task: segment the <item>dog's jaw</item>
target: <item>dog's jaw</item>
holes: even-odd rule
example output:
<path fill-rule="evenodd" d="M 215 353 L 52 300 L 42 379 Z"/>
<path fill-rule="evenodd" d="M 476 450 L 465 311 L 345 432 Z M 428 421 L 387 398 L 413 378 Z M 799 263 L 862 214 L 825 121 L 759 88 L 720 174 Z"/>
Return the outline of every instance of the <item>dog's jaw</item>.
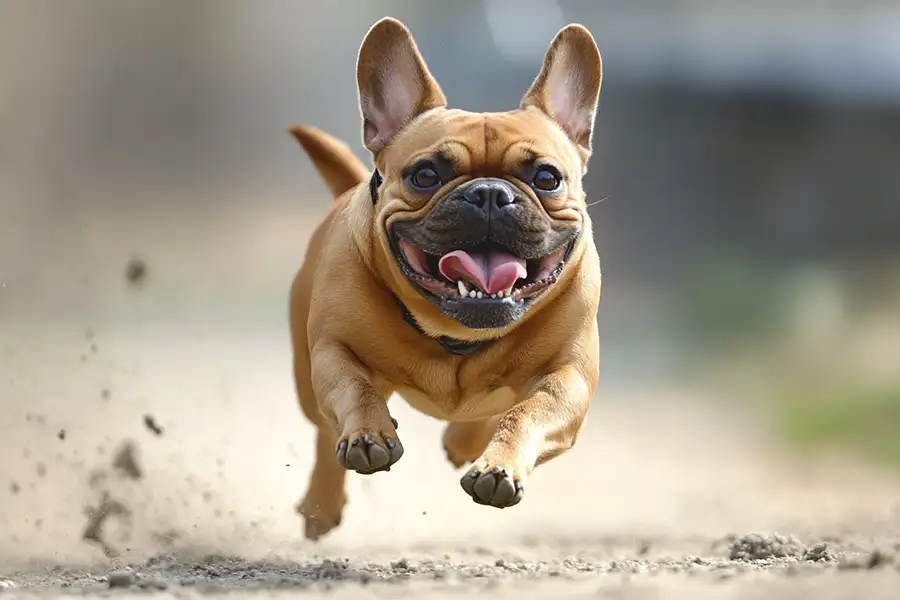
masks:
<path fill-rule="evenodd" d="M 427 253 L 392 231 L 390 246 L 397 265 L 403 276 L 444 315 L 471 329 L 477 330 L 506 328 L 515 323 L 544 295 L 556 285 L 567 266 L 577 242 L 577 237 L 543 257 L 521 261 L 524 266 L 524 276 L 508 287 L 500 290 L 485 289 L 484 277 L 476 280 L 467 272 L 449 272 L 440 268 L 441 256 Z"/>

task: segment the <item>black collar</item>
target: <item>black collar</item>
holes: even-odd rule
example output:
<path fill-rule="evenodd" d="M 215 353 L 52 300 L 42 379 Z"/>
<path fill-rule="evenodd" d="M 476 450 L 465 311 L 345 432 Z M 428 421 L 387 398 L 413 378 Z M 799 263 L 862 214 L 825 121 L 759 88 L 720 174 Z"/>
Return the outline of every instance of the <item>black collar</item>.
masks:
<path fill-rule="evenodd" d="M 471 356 L 489 343 L 486 341 L 470 342 L 461 340 L 457 340 L 446 336 L 441 336 L 433 339 L 448 353 L 460 356 Z M 429 337 L 425 332 L 405 305 L 400 300 L 395 298 L 405 322 L 422 335 Z M 373 172 L 369 185 L 371 199 L 373 204 L 377 203 L 378 195 L 378 189 L 384 180 L 376 168 Z"/>
<path fill-rule="evenodd" d="M 469 356 L 477 352 L 488 344 L 488 341 L 480 341 L 472 342 L 454 339 L 446 336 L 441 336 L 436 338 L 431 338 L 439 344 L 448 353 L 460 356 Z M 429 337 L 421 327 L 408 309 L 400 300 L 395 298 L 405 322 L 412 326 L 416 331 L 424 336 Z"/>

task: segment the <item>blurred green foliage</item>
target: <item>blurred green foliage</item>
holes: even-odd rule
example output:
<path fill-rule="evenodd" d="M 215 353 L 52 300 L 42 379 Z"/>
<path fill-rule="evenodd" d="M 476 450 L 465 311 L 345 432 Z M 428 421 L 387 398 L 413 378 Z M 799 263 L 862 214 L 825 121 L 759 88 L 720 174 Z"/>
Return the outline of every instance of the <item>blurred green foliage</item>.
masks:
<path fill-rule="evenodd" d="M 723 252 L 705 258 L 680 279 L 678 299 L 672 306 L 683 349 L 679 356 L 681 376 L 717 388 L 725 398 L 754 404 L 772 418 L 777 429 L 791 445 L 810 451 L 836 451 L 852 453 L 880 464 L 900 468 L 900 383 L 875 383 L 841 359 L 841 350 L 814 352 L 816 341 L 793 345 L 797 316 L 809 316 L 801 310 L 816 311 L 828 290 L 800 278 L 789 269 L 765 268 L 749 258 Z M 850 316 L 840 326 L 852 331 L 863 313 L 883 311 L 890 298 L 882 277 L 864 285 L 855 280 L 841 280 L 842 296 L 853 296 L 856 302 L 846 307 Z M 859 287 L 866 292 L 848 293 Z"/>
<path fill-rule="evenodd" d="M 784 393 L 779 397 L 774 409 L 778 425 L 789 440 L 802 448 L 812 450 L 828 447 L 845 449 L 888 466 L 900 467 L 900 389 L 869 389 L 836 388 L 832 389 Z"/>

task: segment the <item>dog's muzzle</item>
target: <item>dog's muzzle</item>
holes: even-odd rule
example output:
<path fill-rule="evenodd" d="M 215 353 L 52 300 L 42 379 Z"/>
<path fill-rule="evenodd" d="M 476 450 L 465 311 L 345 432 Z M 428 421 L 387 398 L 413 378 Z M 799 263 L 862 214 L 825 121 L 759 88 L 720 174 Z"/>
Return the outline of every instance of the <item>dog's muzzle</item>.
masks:
<path fill-rule="evenodd" d="M 463 184 L 443 197 L 426 216 L 418 220 L 400 221 L 392 225 L 391 244 L 406 276 L 447 315 L 474 329 L 503 327 L 518 319 L 530 303 L 558 279 L 579 232 L 576 228 L 556 228 L 539 205 L 506 179 L 480 178 Z"/>

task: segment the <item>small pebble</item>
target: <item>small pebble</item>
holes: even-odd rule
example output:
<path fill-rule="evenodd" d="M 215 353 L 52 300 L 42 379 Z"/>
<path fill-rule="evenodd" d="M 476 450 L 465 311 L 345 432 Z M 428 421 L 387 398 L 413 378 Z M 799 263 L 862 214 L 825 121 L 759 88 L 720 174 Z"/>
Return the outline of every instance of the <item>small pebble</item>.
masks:
<path fill-rule="evenodd" d="M 133 286 L 139 286 L 143 284 L 147 275 L 147 265 L 143 260 L 137 259 L 133 259 L 126 265 L 125 277 L 129 284 Z"/>
<path fill-rule="evenodd" d="M 806 549 L 803 555 L 803 560 L 813 562 L 833 561 L 835 559 L 834 555 L 826 542 L 820 542 Z"/>
<path fill-rule="evenodd" d="M 882 551 L 876 550 L 870 554 L 865 565 L 869 569 L 874 569 L 883 566 L 891 565 L 893 562 L 893 558 Z"/>
<path fill-rule="evenodd" d="M 14 583 L 12 581 L 4 579 L 0 579 L 0 593 L 4 590 L 12 589 L 16 587 Z"/>
<path fill-rule="evenodd" d="M 146 428 L 152 433 L 157 436 L 162 436 L 164 432 L 163 428 L 158 424 L 153 416 L 149 414 L 145 414 L 143 418 L 143 422 Z"/>
<path fill-rule="evenodd" d="M 131 571 L 114 571 L 107 576 L 108 588 L 127 588 L 134 584 L 135 580 L 134 574 Z"/>
<path fill-rule="evenodd" d="M 403 558 L 396 561 L 391 561 L 391 568 L 396 571 L 399 570 L 409 570 L 409 563 L 407 559 Z"/>
<path fill-rule="evenodd" d="M 804 549 L 801 543 L 793 536 L 788 536 L 775 533 L 753 533 L 735 538 L 730 547 L 729 556 L 730 560 L 757 561 L 779 558 L 797 557 L 802 556 Z"/>

